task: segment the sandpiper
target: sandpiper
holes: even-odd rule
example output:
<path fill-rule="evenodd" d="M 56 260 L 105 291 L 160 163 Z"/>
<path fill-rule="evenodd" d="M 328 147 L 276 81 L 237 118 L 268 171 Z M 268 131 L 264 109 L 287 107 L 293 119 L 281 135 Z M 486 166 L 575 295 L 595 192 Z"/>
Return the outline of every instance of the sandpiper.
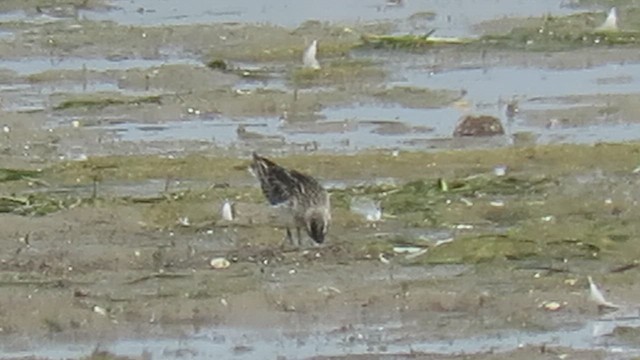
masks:
<path fill-rule="evenodd" d="M 329 194 L 320 184 L 317 180 L 310 176 L 292 169 L 287 169 L 278 165 L 272 161 L 260 156 L 254 152 L 250 170 L 259 180 L 263 194 L 272 206 L 283 207 L 289 218 L 286 230 L 287 239 L 295 246 L 289 225 L 291 220 L 296 229 L 297 235 L 297 245 L 300 246 L 302 241 L 300 228 L 304 228 L 309 237 L 318 244 L 323 243 L 327 234 L 331 220 Z"/>

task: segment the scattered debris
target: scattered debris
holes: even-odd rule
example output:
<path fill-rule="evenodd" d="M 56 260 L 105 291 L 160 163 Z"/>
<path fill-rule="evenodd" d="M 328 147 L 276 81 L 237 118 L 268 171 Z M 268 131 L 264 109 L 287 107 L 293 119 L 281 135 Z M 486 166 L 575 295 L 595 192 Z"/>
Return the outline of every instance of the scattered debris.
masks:
<path fill-rule="evenodd" d="M 329 297 L 333 296 L 337 294 L 341 294 L 341 292 L 338 288 L 331 286 L 330 286 L 325 285 L 320 287 L 316 290 L 320 293 L 321 293 L 327 297 Z"/>
<path fill-rule="evenodd" d="M 98 314 L 103 316 L 107 316 L 108 315 L 108 311 L 104 308 L 100 306 L 96 305 L 95 304 L 92 308 L 92 311 Z"/>
<path fill-rule="evenodd" d="M 429 248 L 425 247 L 411 246 L 394 246 L 393 249 L 394 253 L 401 254 L 406 254 L 405 259 L 409 260 L 420 256 L 428 252 Z"/>
<path fill-rule="evenodd" d="M 410 254 L 419 252 L 425 249 L 423 247 L 411 246 L 394 246 L 393 249 L 394 252 L 400 254 Z"/>
<path fill-rule="evenodd" d="M 390 261 L 385 257 L 383 253 L 380 253 L 378 257 L 380 261 L 384 264 L 390 264 Z"/>
<path fill-rule="evenodd" d="M 624 272 L 629 270 L 634 269 L 640 266 L 640 263 L 636 260 L 635 260 L 631 263 L 622 265 L 614 268 L 610 270 L 610 273 L 619 273 Z"/>
<path fill-rule="evenodd" d="M 507 171 L 507 166 L 505 165 L 499 165 L 495 167 L 494 167 L 493 171 L 495 176 L 500 177 L 505 176 Z"/>
<path fill-rule="evenodd" d="M 445 244 L 450 243 L 454 241 L 454 239 L 452 236 L 451 238 L 443 239 L 436 241 L 435 245 L 433 246 L 437 247 Z"/>
<path fill-rule="evenodd" d="M 231 263 L 225 258 L 221 257 L 219 258 L 214 258 L 210 260 L 210 266 L 214 269 L 225 269 L 229 267 Z"/>
<path fill-rule="evenodd" d="M 473 202 L 465 198 L 460 198 L 460 201 L 466 205 L 466 206 L 471 207 L 474 205 Z"/>
<path fill-rule="evenodd" d="M 189 227 L 191 225 L 190 222 L 189 218 L 185 216 L 186 217 L 179 217 L 178 222 L 178 224 L 184 227 Z"/>
<path fill-rule="evenodd" d="M 552 301 L 545 301 L 539 306 L 545 310 L 550 311 L 556 311 L 562 308 L 563 306 L 563 304 L 558 303 L 560 302 Z"/>

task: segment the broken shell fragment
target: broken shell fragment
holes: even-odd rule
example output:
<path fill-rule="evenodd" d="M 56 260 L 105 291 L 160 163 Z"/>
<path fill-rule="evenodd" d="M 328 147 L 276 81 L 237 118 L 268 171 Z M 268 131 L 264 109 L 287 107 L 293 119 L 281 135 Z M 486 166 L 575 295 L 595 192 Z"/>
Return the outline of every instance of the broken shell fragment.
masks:
<path fill-rule="evenodd" d="M 95 304 L 92 308 L 93 311 L 98 314 L 103 316 L 107 316 L 107 312 L 108 313 L 106 309 L 100 306 L 96 305 Z"/>
<path fill-rule="evenodd" d="M 214 258 L 210 260 L 210 266 L 214 269 L 225 269 L 229 267 L 230 266 L 230 262 L 225 258 L 219 257 L 221 258 Z"/>
<path fill-rule="evenodd" d="M 500 177 L 505 176 L 507 171 L 507 167 L 504 165 L 500 165 L 495 167 L 494 167 L 493 171 L 495 176 Z"/>
<path fill-rule="evenodd" d="M 549 301 L 541 304 L 541 307 L 546 310 L 549 311 L 555 311 L 559 310 L 562 306 L 563 305 L 558 302 L 554 301 Z"/>

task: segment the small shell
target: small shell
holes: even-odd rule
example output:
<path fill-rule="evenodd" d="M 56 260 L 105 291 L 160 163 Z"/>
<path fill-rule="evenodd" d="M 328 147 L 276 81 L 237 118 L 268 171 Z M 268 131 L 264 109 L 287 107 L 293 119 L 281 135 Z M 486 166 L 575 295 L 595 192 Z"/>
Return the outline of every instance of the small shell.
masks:
<path fill-rule="evenodd" d="M 500 177 L 505 176 L 507 171 L 507 167 L 504 165 L 500 165 L 495 167 L 494 167 L 493 171 L 495 176 Z"/>
<path fill-rule="evenodd" d="M 548 301 L 550 302 L 545 302 L 540 306 L 546 310 L 551 311 L 555 311 L 559 310 L 562 306 L 563 305 L 558 302 L 554 301 Z"/>
<path fill-rule="evenodd" d="M 379 256 L 379 260 L 384 264 L 390 264 L 390 261 L 385 257 L 383 253 L 380 253 Z"/>
<path fill-rule="evenodd" d="M 214 269 L 225 269 L 229 267 L 230 266 L 230 262 L 225 258 L 219 257 L 221 258 L 214 258 L 210 260 L 210 266 Z"/>
<path fill-rule="evenodd" d="M 107 310 L 104 308 L 100 306 L 96 305 L 95 304 L 92 308 L 93 311 L 98 314 L 103 316 L 107 316 Z"/>
<path fill-rule="evenodd" d="M 178 224 L 184 227 L 189 227 L 191 224 L 189 219 L 190 218 L 186 216 L 184 217 L 179 217 L 178 222 Z"/>

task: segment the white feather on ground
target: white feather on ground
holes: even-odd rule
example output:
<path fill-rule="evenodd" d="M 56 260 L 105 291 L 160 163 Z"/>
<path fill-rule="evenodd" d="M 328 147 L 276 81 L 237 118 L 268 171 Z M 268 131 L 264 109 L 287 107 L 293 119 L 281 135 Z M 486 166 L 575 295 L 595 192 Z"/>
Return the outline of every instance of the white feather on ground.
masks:
<path fill-rule="evenodd" d="M 590 287 L 590 291 L 589 298 L 594 302 L 600 307 L 612 308 L 615 309 L 619 308 L 619 306 L 610 302 L 606 300 L 603 294 L 596 285 L 593 281 L 591 276 L 588 276 L 588 279 Z"/>
<path fill-rule="evenodd" d="M 358 214 L 364 217 L 367 221 L 372 222 L 377 222 L 381 220 L 382 216 L 382 210 L 379 202 L 375 202 L 371 199 L 366 197 L 353 197 L 350 202 L 350 210 L 354 213 Z"/>
<path fill-rule="evenodd" d="M 225 199 L 225 200 L 222 207 L 222 218 L 227 221 L 233 221 L 234 219 L 234 213 L 233 204 L 227 199 Z"/>
<path fill-rule="evenodd" d="M 607 17 L 603 24 L 596 28 L 596 31 L 618 31 L 617 18 L 617 11 L 616 7 L 612 7 L 609 12 Z"/>
<path fill-rule="evenodd" d="M 304 52 L 303 57 L 303 64 L 304 68 L 320 69 L 320 65 L 316 57 L 317 51 L 317 40 L 313 40 L 311 44 L 307 48 Z"/>

